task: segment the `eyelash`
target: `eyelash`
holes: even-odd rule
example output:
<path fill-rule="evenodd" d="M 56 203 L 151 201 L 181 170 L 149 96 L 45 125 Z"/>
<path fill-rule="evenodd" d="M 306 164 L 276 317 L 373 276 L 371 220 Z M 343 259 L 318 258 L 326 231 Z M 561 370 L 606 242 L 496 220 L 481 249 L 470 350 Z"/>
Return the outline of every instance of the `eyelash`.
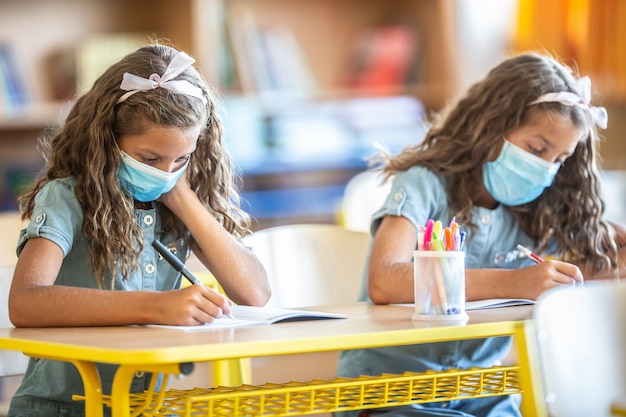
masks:
<path fill-rule="evenodd" d="M 545 150 L 534 148 L 533 146 L 529 146 L 529 149 L 531 153 L 537 156 L 541 156 L 541 155 L 544 151 Z M 562 165 L 565 161 L 565 159 L 561 159 L 563 160 L 556 160 L 553 162 Z"/>
<path fill-rule="evenodd" d="M 153 164 L 157 162 L 157 158 L 143 158 L 143 162 L 147 164 Z M 186 156 L 178 158 L 176 161 L 181 162 L 185 162 L 189 160 L 190 159 L 190 155 L 186 155 Z"/>

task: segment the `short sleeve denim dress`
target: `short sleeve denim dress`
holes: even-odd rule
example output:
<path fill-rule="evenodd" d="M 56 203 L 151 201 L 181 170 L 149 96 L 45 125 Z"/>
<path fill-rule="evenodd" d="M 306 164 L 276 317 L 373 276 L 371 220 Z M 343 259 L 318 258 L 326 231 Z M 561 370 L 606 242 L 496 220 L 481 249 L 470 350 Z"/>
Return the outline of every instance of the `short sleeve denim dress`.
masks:
<path fill-rule="evenodd" d="M 355 377 L 362 375 L 377 375 L 384 373 L 422 372 L 429 370 L 461 369 L 475 367 L 491 367 L 508 352 L 511 344 L 511 337 L 491 338 L 383 348 L 354 350 L 342 352 L 338 366 L 338 376 Z M 382 207 L 373 215 L 371 231 L 374 236 L 384 216 L 403 216 L 413 223 L 416 228 L 427 223 L 427 219 L 440 220 L 445 223 L 450 221 L 451 215 L 448 206 L 444 178 L 423 167 L 413 167 L 396 175 L 390 192 Z M 474 234 L 468 228 L 464 229 L 468 234 L 464 248 L 467 268 L 516 268 L 532 264 L 526 259 L 518 259 L 505 264 L 495 261 L 514 249 L 519 244 L 532 246 L 531 240 L 520 228 L 512 213 L 503 204 L 492 210 L 480 207 L 472 208 L 472 221 L 480 227 Z M 519 416 L 520 411 L 516 411 L 518 399 L 510 399 L 506 397 L 494 397 L 494 399 L 472 400 L 445 402 L 377 410 L 372 410 L 372 415 L 397 416 L 412 416 L 449 415 L 453 416 L 494 415 Z M 336 414 L 343 416 L 359 416 L 359 411 Z M 499 409 L 495 414 L 490 414 L 484 409 Z M 362 300 L 367 300 L 367 295 L 363 289 Z"/>
<path fill-rule="evenodd" d="M 74 193 L 75 180 L 71 178 L 50 181 L 37 195 L 31 221 L 21 233 L 17 249 L 18 256 L 28 239 L 38 237 L 49 239 L 58 245 L 63 251 L 64 259 L 55 285 L 91 288 L 97 288 L 96 278 L 91 269 L 87 241 L 82 231 L 83 213 Z M 72 394 L 84 394 L 81 377 L 73 364 L 58 361 L 31 358 L 22 383 L 11 402 L 9 416 L 15 417 L 30 416 L 85 416 L 84 402 L 71 400 Z M 189 247 L 188 238 L 173 241 L 172 236 L 163 236 L 161 230 L 161 204 L 155 204 L 153 209 L 135 211 L 135 216 L 144 233 L 143 247 L 139 267 L 132 272 L 129 280 L 123 280 L 121 276 L 114 277 L 114 291 L 134 291 L 139 290 L 162 291 L 180 288 L 182 278 L 151 246 L 153 239 L 159 239 L 180 259 L 184 261 L 188 255 Z M 112 365 L 96 364 L 103 384 L 103 394 L 110 394 L 113 377 L 117 367 Z M 133 380 L 131 390 L 140 393 L 149 386 L 151 374 L 139 374 Z M 72 304 L 69 300 L 66 308 L 71 315 Z M 110 415 L 110 409 L 106 408 L 105 415 Z M 111 245 L 118 244 L 112 240 Z"/>

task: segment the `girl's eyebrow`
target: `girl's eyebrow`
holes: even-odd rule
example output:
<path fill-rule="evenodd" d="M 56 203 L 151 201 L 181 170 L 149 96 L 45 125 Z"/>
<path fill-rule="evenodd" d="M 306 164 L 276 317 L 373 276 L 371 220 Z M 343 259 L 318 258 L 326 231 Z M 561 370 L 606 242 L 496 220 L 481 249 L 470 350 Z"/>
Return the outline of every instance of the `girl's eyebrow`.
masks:
<path fill-rule="evenodd" d="M 547 138 L 544 136 L 543 135 L 539 135 L 539 137 L 542 141 L 544 145 L 548 148 L 554 148 L 555 145 Z M 570 157 L 573 154 L 574 150 L 570 151 L 563 152 L 560 156 L 564 156 L 566 158 Z"/>
<path fill-rule="evenodd" d="M 539 137 L 545 146 L 549 148 L 553 148 L 554 146 L 554 145 L 549 139 L 542 135 L 539 136 Z"/>
<path fill-rule="evenodd" d="M 142 156 L 149 156 L 163 159 L 165 155 L 158 153 L 158 152 L 151 149 L 143 148 L 141 148 L 137 150 L 137 152 L 143 154 Z M 192 154 L 196 150 L 195 146 L 192 150 L 176 157 L 175 159 L 185 157 Z"/>

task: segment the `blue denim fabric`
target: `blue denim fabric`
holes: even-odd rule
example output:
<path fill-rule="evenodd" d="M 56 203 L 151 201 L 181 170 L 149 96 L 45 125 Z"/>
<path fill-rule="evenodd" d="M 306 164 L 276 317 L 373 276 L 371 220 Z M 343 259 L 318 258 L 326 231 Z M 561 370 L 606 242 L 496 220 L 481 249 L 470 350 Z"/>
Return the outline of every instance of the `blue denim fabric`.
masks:
<path fill-rule="evenodd" d="M 507 353 L 512 342 L 510 337 L 491 338 L 369 349 L 345 351 L 341 353 L 337 371 L 337 376 L 354 377 L 361 375 L 379 375 L 383 373 L 423 372 L 429 370 L 464 369 L 474 367 L 491 367 Z M 423 167 L 414 167 L 395 175 L 390 193 L 382 206 L 372 217 L 371 234 L 375 235 L 384 216 L 404 216 L 416 226 L 425 225 L 428 219 L 440 220 L 445 223 L 451 220 L 444 178 Z M 532 241 L 521 229 L 514 216 L 507 207 L 500 205 L 492 210 L 476 206 L 472 210 L 472 219 L 479 229 L 474 233 L 466 227 L 467 237 L 464 249 L 466 268 L 516 268 L 533 264 L 529 259 L 519 259 L 505 264 L 495 263 L 496 255 L 514 250 L 517 244 L 532 245 Z M 457 415 L 462 416 L 519 416 L 518 404 L 520 399 L 506 397 L 497 397 L 493 399 L 476 399 L 389 409 L 388 414 L 379 414 L 385 416 Z M 368 300 L 364 278 L 360 300 Z M 359 412 L 336 413 L 340 416 L 357 416 Z M 373 409 L 374 416 L 383 411 Z"/>
<path fill-rule="evenodd" d="M 90 268 L 87 240 L 82 231 L 83 213 L 74 193 L 75 180 L 71 178 L 50 181 L 38 194 L 31 221 L 21 233 L 17 249 L 18 256 L 28 239 L 38 237 L 49 239 L 61 248 L 65 256 L 55 285 L 94 288 L 98 287 L 94 273 Z M 72 394 L 84 394 L 82 380 L 74 365 L 64 362 L 43 359 L 31 358 L 23 380 L 10 405 L 9 416 L 84 416 L 84 402 L 71 400 Z M 126 291 L 139 290 L 165 291 L 180 288 L 181 277 L 151 246 L 153 239 L 158 238 L 184 262 L 189 252 L 189 241 L 185 238 L 174 241 L 172 236 L 162 236 L 160 204 L 156 204 L 154 208 L 146 210 L 135 210 L 135 216 L 144 233 L 143 250 L 141 254 L 139 268 L 133 271 L 126 282 L 120 275 L 114 277 L 114 290 Z M 118 366 L 107 364 L 96 364 L 102 381 L 104 394 L 110 394 L 113 377 Z M 141 392 L 148 388 L 151 374 L 144 374 L 134 379 L 130 388 L 131 392 Z M 71 311 L 72 306 L 69 302 L 66 308 Z"/>

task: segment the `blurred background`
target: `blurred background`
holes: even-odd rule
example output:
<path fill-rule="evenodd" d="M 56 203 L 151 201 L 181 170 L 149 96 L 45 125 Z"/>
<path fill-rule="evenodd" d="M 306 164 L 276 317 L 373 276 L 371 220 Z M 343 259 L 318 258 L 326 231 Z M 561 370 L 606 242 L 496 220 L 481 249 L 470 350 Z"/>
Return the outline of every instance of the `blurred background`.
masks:
<path fill-rule="evenodd" d="M 609 214 L 624 221 L 626 146 L 623 136 L 626 120 L 626 27 L 617 23 L 626 19 L 626 1 L 593 0 L 349 0 L 0 0 L 0 211 L 16 210 L 16 198 L 43 163 L 37 151 L 37 137 L 43 130 L 60 122 L 76 95 L 86 91 L 102 70 L 125 54 L 155 39 L 189 52 L 221 98 L 227 145 L 241 174 L 242 205 L 256 220 L 255 229 L 288 223 L 345 221 L 342 203 L 348 182 L 368 167 L 368 159 L 379 145 L 393 153 L 422 139 L 429 117 L 508 54 L 529 50 L 549 51 L 593 78 L 594 102 L 606 106 L 610 117 L 602 147 L 602 167 L 606 172 L 606 193 L 610 195 Z"/>

